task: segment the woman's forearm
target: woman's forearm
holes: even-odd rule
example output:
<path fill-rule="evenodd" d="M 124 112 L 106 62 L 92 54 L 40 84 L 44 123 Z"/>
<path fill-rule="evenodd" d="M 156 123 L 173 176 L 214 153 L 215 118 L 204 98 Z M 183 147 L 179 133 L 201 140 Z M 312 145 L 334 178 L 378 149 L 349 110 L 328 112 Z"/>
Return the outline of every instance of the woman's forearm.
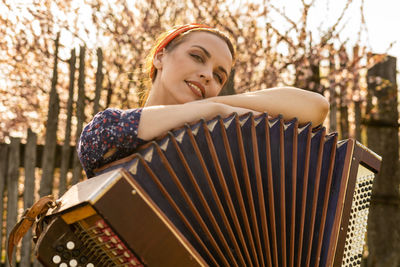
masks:
<path fill-rule="evenodd" d="M 252 111 L 248 109 L 226 105 L 221 103 L 196 101 L 178 105 L 172 105 L 152 106 L 143 108 L 138 129 L 138 137 L 144 140 L 150 140 L 163 134 L 170 130 L 181 126 L 187 123 L 191 123 L 201 119 L 210 119 L 217 115 L 226 116 L 236 111 L 239 115 Z"/>
<path fill-rule="evenodd" d="M 310 122 L 315 126 L 322 124 L 329 110 L 329 102 L 321 95 L 313 92 L 291 87 L 280 87 L 278 88 L 274 88 L 261 90 L 237 95 L 221 96 L 210 98 L 204 101 L 210 101 L 255 110 L 261 112 L 267 112 L 269 115 L 274 117 L 281 114 L 286 121 L 296 117 L 300 124 Z"/>

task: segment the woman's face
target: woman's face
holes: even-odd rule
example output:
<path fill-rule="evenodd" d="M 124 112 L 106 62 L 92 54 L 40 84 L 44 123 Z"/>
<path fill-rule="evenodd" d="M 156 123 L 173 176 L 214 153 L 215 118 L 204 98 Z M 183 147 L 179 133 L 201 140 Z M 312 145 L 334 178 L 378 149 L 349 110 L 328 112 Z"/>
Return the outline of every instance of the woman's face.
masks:
<path fill-rule="evenodd" d="M 232 67 L 232 56 L 228 47 L 225 41 L 219 37 L 211 33 L 205 32 L 194 32 L 186 36 L 182 43 L 181 43 L 169 51 L 164 50 L 157 54 L 153 62 L 157 72 L 157 76 L 152 89 L 157 94 L 158 104 L 181 104 L 218 95 L 224 84 L 227 80 Z"/>

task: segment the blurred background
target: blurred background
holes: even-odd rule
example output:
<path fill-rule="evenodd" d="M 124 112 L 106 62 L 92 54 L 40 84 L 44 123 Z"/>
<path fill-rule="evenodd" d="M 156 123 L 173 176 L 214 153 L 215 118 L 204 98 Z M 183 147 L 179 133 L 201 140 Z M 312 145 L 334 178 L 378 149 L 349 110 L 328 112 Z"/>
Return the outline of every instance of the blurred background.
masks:
<path fill-rule="evenodd" d="M 85 124 L 98 112 L 108 107 L 128 109 L 140 106 L 140 97 L 148 81 L 143 65 L 145 57 L 158 34 L 175 25 L 195 22 L 217 27 L 231 35 L 237 46 L 237 62 L 222 94 L 234 94 L 282 85 L 289 85 L 320 93 L 330 100 L 331 107 L 330 113 L 324 125 L 330 132 L 337 131 L 340 139 L 355 138 L 383 157 L 383 165 L 374 185 L 368 225 L 367 241 L 363 254 L 362 266 L 400 266 L 400 197 L 398 121 L 398 89 L 396 79 L 399 74 L 396 60 L 400 55 L 400 32 L 396 29 L 400 23 L 400 2 L 396 0 L 289 0 L 256 0 L 252 1 L 220 0 L 177 0 L 174 4 L 159 0 L 66 0 L 62 1 L 38 0 L 0 0 L 0 190 L 1 194 L 0 239 L 1 263 L 5 262 L 5 237 L 26 208 L 41 196 L 52 194 L 59 196 L 73 184 L 85 178 L 75 152 L 76 140 Z M 31 244 L 28 236 L 17 253 L 23 267 L 31 261 Z"/>

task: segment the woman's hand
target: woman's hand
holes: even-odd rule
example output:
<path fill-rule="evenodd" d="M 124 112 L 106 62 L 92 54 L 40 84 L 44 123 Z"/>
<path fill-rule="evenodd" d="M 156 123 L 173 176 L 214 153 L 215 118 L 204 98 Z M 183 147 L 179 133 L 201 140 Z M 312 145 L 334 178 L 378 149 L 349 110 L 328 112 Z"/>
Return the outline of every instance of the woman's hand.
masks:
<path fill-rule="evenodd" d="M 225 96 L 219 96 L 206 99 L 202 102 L 213 102 L 226 104 L 232 106 L 246 108 L 250 108 L 260 112 L 267 112 L 270 116 L 275 117 L 282 114 L 284 120 L 290 120 L 294 118 L 297 118 L 300 124 L 311 122 L 313 126 L 317 126 L 323 123 L 329 110 L 329 102 L 320 94 L 292 87 L 278 87 L 241 94 Z"/>

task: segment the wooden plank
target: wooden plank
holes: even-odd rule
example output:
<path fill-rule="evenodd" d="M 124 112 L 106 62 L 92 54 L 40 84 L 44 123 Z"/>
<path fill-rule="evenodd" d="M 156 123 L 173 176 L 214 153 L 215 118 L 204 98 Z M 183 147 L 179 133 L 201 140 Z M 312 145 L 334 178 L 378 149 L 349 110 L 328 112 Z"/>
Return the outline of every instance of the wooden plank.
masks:
<path fill-rule="evenodd" d="M 36 160 L 35 167 L 42 168 L 42 160 L 44 148 L 44 144 L 37 144 L 36 149 L 36 153 L 37 157 Z M 56 149 L 54 163 L 55 168 L 60 168 L 61 166 L 62 152 L 62 146 L 57 144 Z M 25 153 L 25 148 L 26 144 L 21 142 L 20 147 L 20 152 L 21 156 L 20 167 L 23 168 L 25 164 L 24 158 L 23 156 Z M 73 153 L 76 147 L 77 146 L 71 145 L 70 146 L 70 154 L 68 155 L 69 159 L 69 162 L 68 169 L 72 169 L 72 161 Z M 0 146 L 3 146 L 8 147 L 9 144 L 4 143 L 0 143 Z"/>
<path fill-rule="evenodd" d="M 47 121 L 47 126 L 43 156 L 42 176 L 39 193 L 41 197 L 48 195 L 52 193 L 53 182 L 54 168 L 55 151 L 57 139 L 57 132 L 59 109 L 59 98 L 56 87 L 58 78 L 57 71 L 58 58 L 59 38 L 59 33 L 55 42 L 55 49 L 54 62 L 52 82 L 52 87 L 50 93 L 49 105 Z"/>
<path fill-rule="evenodd" d="M 102 89 L 103 79 L 104 76 L 102 71 L 103 63 L 103 56 L 102 49 L 98 47 L 97 52 L 98 62 L 97 66 L 96 79 L 96 86 L 93 111 L 93 116 L 97 114 L 99 111 L 99 107 L 100 107 L 99 103 Z"/>
<path fill-rule="evenodd" d="M 360 95 L 360 58 L 361 60 L 360 51 L 360 47 L 357 45 L 353 47 L 353 62 L 352 66 L 354 75 L 353 82 L 353 86 L 352 93 L 353 97 L 354 101 L 354 115 L 355 135 L 355 139 L 360 142 L 363 143 L 361 132 L 362 110 L 362 102 Z M 355 95 L 356 99 L 354 99 Z"/>
<path fill-rule="evenodd" d="M 17 222 L 18 202 L 18 188 L 19 172 L 20 150 L 20 146 L 21 138 L 15 138 L 11 137 L 10 149 L 8 161 L 7 182 L 7 216 L 6 235 L 7 237 Z M 15 262 L 15 255 L 12 260 Z M 6 255 L 6 262 L 8 259 Z"/>
<path fill-rule="evenodd" d="M 336 71 L 334 54 L 332 51 L 329 55 L 329 100 L 330 104 L 329 121 L 329 132 L 335 132 L 337 129 L 337 113 L 338 109 L 337 104 L 337 96 L 334 77 Z"/>
<path fill-rule="evenodd" d="M 7 174 L 8 156 L 8 151 L 9 149 L 7 144 L 1 144 L 0 147 L 0 155 L 2 155 L 2 157 L 0 157 L 0 258 L 3 258 L 1 254 L 3 250 L 3 246 L 2 248 L 3 242 L 3 217 L 4 209 L 3 211 L 4 200 L 5 192 L 4 194 Z"/>
<path fill-rule="evenodd" d="M 76 105 L 77 126 L 76 131 L 76 142 L 78 142 L 81 133 L 83 128 L 83 124 L 85 120 L 84 108 L 85 106 L 85 92 L 84 88 L 85 84 L 84 85 L 85 71 L 85 54 L 86 49 L 83 45 L 81 48 L 80 46 L 79 65 L 78 90 L 78 97 Z M 76 152 L 73 158 L 73 174 L 71 184 L 75 184 L 81 180 L 82 176 L 82 168 Z"/>
<path fill-rule="evenodd" d="M 25 159 L 25 167 L 24 196 L 24 210 L 30 208 L 34 203 L 35 179 L 35 173 L 36 151 L 37 135 L 29 129 L 28 131 L 26 148 L 24 157 Z M 25 236 L 22 241 L 20 266 L 31 266 L 32 235 L 32 230 L 30 229 Z"/>
<path fill-rule="evenodd" d="M 60 176 L 59 191 L 59 197 L 66 191 L 67 187 L 67 176 L 70 163 L 70 157 L 71 149 L 70 145 L 71 133 L 71 123 L 73 108 L 74 87 L 75 75 L 75 69 L 76 59 L 75 48 L 71 52 L 71 57 L 69 61 L 70 74 L 69 87 L 69 96 L 67 104 L 67 117 L 64 142 L 62 149 L 61 158 Z"/>
<path fill-rule="evenodd" d="M 398 266 L 400 259 L 399 249 L 400 245 L 400 200 L 399 187 L 400 181 L 399 170 L 399 141 L 398 136 L 399 132 L 398 123 L 399 116 L 398 109 L 398 88 L 396 80 L 396 70 L 397 60 L 395 57 L 383 55 L 376 55 L 378 58 L 383 57 L 381 61 L 368 70 L 367 76 L 368 88 L 366 112 L 366 118 L 369 122 L 366 127 L 368 147 L 383 158 L 381 168 L 379 173 L 374 180 L 368 224 L 368 235 L 367 239 L 369 252 L 368 257 L 368 263 L 377 263 L 377 266 Z"/>

